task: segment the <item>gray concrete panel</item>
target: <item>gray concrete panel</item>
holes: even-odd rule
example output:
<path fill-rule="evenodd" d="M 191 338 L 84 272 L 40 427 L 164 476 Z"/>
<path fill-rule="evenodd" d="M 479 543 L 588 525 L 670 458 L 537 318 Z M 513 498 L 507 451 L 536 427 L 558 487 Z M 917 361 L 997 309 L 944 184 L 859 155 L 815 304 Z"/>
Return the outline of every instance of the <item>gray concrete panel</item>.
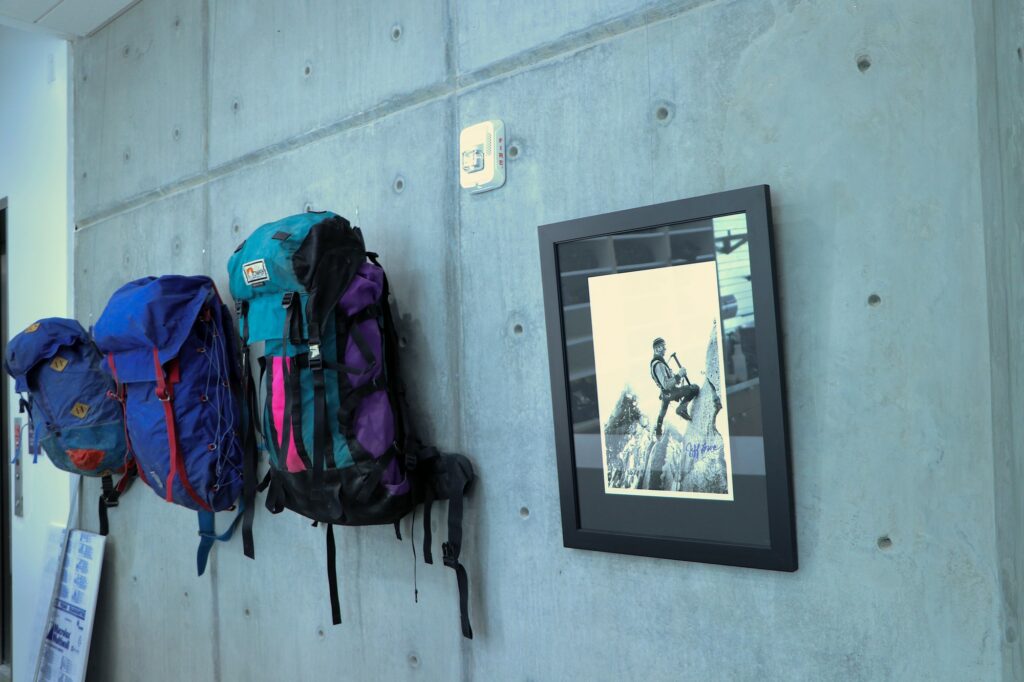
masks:
<path fill-rule="evenodd" d="M 1019 0 L 1000 0 L 990 3 L 975 2 L 975 39 L 979 85 L 977 103 L 979 110 L 978 134 L 982 158 L 982 176 L 990 326 L 993 440 L 994 444 L 996 541 L 999 549 L 998 569 L 1001 586 L 1003 671 L 1007 679 L 1017 679 L 1024 675 L 1024 642 L 1021 638 L 1021 607 L 1020 588 L 1024 567 L 1024 546 L 1019 537 L 1024 517 L 1024 504 L 1021 492 L 1021 460 L 1024 432 L 1018 425 L 1024 391 L 1024 380 L 1019 351 L 1024 341 L 1024 324 L 1019 313 L 1024 303 L 1024 289 L 1020 265 L 1024 252 L 1020 236 L 1024 227 L 1024 196 L 1019 189 L 1024 183 L 1024 70 L 1021 66 L 1024 56 L 1018 37 L 1024 29 L 1024 8 Z"/>
<path fill-rule="evenodd" d="M 123 199 L 204 170 L 206 141 L 206 98 L 204 29 L 205 7 L 203 0 L 183 0 L 179 2 L 144 2 L 134 7 L 102 31 L 74 44 L 75 81 L 74 114 L 75 218 L 88 218 Z"/>
<path fill-rule="evenodd" d="M 106 542 L 99 599 L 89 658 L 88 679 L 121 680 L 211 680 L 218 647 L 218 628 L 213 606 L 218 585 L 209 573 L 201 578 L 196 577 L 197 517 L 191 510 L 164 502 L 141 481 L 136 481 L 122 498 L 118 507 L 109 511 L 110 533 Z M 96 501 L 100 493 L 99 480 L 88 479 L 82 489 L 83 527 L 96 532 Z"/>
<path fill-rule="evenodd" d="M 250 3 L 228 0 L 211 2 L 211 165 L 215 165 L 374 107 L 392 98 L 444 82 L 446 74 L 446 9 L 443 0 L 355 3 L 315 0 L 293 3 L 263 3 L 256 12 Z"/>
<path fill-rule="evenodd" d="M 204 270 L 209 239 L 205 209 L 204 188 L 197 188 L 116 216 L 75 233 L 75 314 L 83 326 L 89 327 L 95 323 L 110 297 L 120 286 L 134 279 L 150 275 L 157 276 L 168 274 L 201 274 Z"/>

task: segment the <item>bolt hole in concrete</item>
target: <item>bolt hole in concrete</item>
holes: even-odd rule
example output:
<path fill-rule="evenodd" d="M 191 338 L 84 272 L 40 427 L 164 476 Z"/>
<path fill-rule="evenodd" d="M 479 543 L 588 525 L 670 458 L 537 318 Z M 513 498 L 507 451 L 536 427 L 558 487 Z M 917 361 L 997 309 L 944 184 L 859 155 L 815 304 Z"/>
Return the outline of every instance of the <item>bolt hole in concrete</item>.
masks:
<path fill-rule="evenodd" d="M 304 68 L 304 74 L 307 78 L 308 77 L 310 76 L 312 72 L 312 68 L 310 64 L 306 64 Z"/>
<path fill-rule="evenodd" d="M 891 548 L 893 543 L 891 539 L 887 536 L 883 536 L 877 539 L 877 545 L 880 550 L 887 550 Z"/>
<path fill-rule="evenodd" d="M 869 295 L 867 302 L 868 302 L 869 306 L 876 307 L 881 304 L 881 298 L 879 295 L 872 293 L 874 294 Z"/>
<path fill-rule="evenodd" d="M 517 335 L 519 335 L 523 333 L 524 329 L 522 325 L 520 324 L 515 324 L 513 328 L 513 332 Z"/>
<path fill-rule="evenodd" d="M 867 54 L 857 55 L 856 62 L 857 67 L 862 73 L 867 71 L 872 65 L 870 57 Z"/>
<path fill-rule="evenodd" d="M 232 110 L 237 113 L 240 109 L 240 104 L 239 100 L 234 100 L 232 104 Z"/>
<path fill-rule="evenodd" d="M 179 140 L 180 138 L 181 132 L 180 134 L 180 129 L 176 128 L 172 131 L 172 136 L 175 141 Z"/>
<path fill-rule="evenodd" d="M 396 193 L 400 193 L 404 190 L 405 182 L 403 178 L 400 176 L 394 180 L 393 185 L 393 189 Z"/>
<path fill-rule="evenodd" d="M 654 118 L 657 123 L 664 125 L 670 123 L 674 115 L 674 107 L 671 102 L 665 101 L 661 101 L 656 103 L 654 111 Z"/>
<path fill-rule="evenodd" d="M 87 178 L 88 176 L 87 172 L 83 172 L 82 174 L 82 178 L 83 180 Z"/>
<path fill-rule="evenodd" d="M 1024 62 L 1024 47 L 1018 47 L 1017 49 L 1017 53 L 1018 59 L 1023 62 Z"/>
<path fill-rule="evenodd" d="M 322 629 L 318 629 L 317 634 L 319 638 L 323 639 L 325 636 L 325 631 L 321 628 Z"/>
<path fill-rule="evenodd" d="M 131 52 L 130 46 L 126 45 L 125 45 L 122 50 L 122 55 L 127 58 L 130 54 L 130 50 Z"/>
<path fill-rule="evenodd" d="M 248 617 L 251 615 L 251 612 L 249 608 L 245 608 L 247 609 L 244 609 L 244 614 L 247 618 Z"/>
<path fill-rule="evenodd" d="M 175 17 L 173 25 L 176 28 L 180 27 L 181 21 L 179 17 Z"/>
<path fill-rule="evenodd" d="M 519 513 L 521 517 L 521 518 L 526 519 L 530 516 L 530 510 L 525 506 L 524 506 L 520 508 Z"/>
<path fill-rule="evenodd" d="M 130 160 L 131 156 L 131 154 L 130 150 L 125 150 L 123 153 L 123 159 L 126 163 Z"/>
<path fill-rule="evenodd" d="M 398 41 L 402 36 L 403 30 L 401 25 L 395 24 L 391 29 L 391 37 L 393 41 Z"/>
<path fill-rule="evenodd" d="M 236 223 L 232 225 L 232 231 L 236 234 L 240 233 L 240 228 L 241 230 L 240 224 Z"/>
<path fill-rule="evenodd" d="M 420 660 L 416 654 L 409 654 L 408 659 L 409 666 L 413 668 L 418 668 L 420 664 Z"/>
<path fill-rule="evenodd" d="M 507 152 L 508 159 L 513 159 L 517 158 L 520 154 L 520 146 L 518 142 L 514 142 L 509 145 Z"/>

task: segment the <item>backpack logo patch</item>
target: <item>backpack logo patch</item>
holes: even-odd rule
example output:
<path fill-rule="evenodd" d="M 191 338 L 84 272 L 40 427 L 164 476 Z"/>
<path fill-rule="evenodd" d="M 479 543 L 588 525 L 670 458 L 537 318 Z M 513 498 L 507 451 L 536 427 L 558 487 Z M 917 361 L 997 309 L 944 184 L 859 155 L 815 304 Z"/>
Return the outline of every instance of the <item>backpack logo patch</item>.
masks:
<path fill-rule="evenodd" d="M 246 284 L 250 286 L 258 286 L 270 280 L 269 273 L 264 259 L 255 260 L 242 265 L 244 279 Z"/>
<path fill-rule="evenodd" d="M 71 409 L 71 414 L 79 419 L 84 419 L 87 415 L 89 413 L 90 407 L 85 404 L 77 401 Z"/>
<path fill-rule="evenodd" d="M 28 326 L 24 331 L 26 333 L 32 333 L 38 330 L 40 326 L 41 325 L 37 322 Z"/>
<path fill-rule="evenodd" d="M 66 359 L 59 356 L 55 356 L 49 364 L 50 368 L 57 372 L 63 372 L 66 367 L 67 367 L 68 363 Z"/>

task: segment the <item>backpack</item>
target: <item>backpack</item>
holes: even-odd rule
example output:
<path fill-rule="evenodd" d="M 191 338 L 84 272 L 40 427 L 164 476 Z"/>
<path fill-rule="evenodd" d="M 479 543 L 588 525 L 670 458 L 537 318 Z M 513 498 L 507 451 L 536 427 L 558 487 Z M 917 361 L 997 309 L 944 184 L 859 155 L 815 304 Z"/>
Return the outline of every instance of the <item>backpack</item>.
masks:
<path fill-rule="evenodd" d="M 47 317 L 32 324 L 9 341 L 5 361 L 5 369 L 15 381 L 15 390 L 21 395 L 20 410 L 28 413 L 31 453 L 38 454 L 40 445 L 55 466 L 70 473 L 102 478 L 102 491 L 99 502 L 100 532 L 105 536 L 108 531 L 106 508 L 117 506 L 119 497 L 131 480 L 134 468 L 127 446 L 121 407 L 112 399 L 114 384 L 101 368 L 102 357 L 87 333 L 76 320 Z M 116 472 L 125 474 L 115 487 L 112 477 Z"/>
<path fill-rule="evenodd" d="M 241 512 L 222 536 L 215 535 L 214 512 L 230 509 L 236 504 L 243 482 L 241 434 L 246 426 L 241 421 L 238 391 L 240 372 L 233 326 L 212 280 L 207 277 L 170 275 L 157 278 L 148 277 L 132 281 L 114 293 L 93 329 L 98 348 L 106 354 L 108 368 L 116 385 L 116 394 L 123 403 L 127 430 L 140 477 L 162 499 L 198 511 L 201 540 L 197 554 L 197 572 L 202 575 L 215 540 L 228 541 L 242 516 Z M 252 556 L 251 528 L 243 528 L 247 556 Z"/>
<path fill-rule="evenodd" d="M 467 458 L 423 446 L 412 434 L 398 369 L 398 348 L 387 279 L 375 254 L 366 252 L 361 231 L 336 214 L 307 212 L 262 226 L 238 247 L 228 263 L 231 291 L 236 303 L 243 349 L 243 366 L 247 366 L 250 343 L 263 342 L 259 393 L 263 396 L 262 437 L 271 467 L 259 489 L 269 488 L 265 505 L 273 514 L 289 509 L 326 526 L 328 578 L 333 624 L 341 623 L 335 567 L 334 525 L 393 524 L 400 541 L 399 521 L 419 504 L 424 503 L 424 560 L 431 564 L 430 505 L 435 499 L 449 499 L 449 538 L 443 545 L 445 565 L 455 569 L 460 592 L 460 610 L 464 637 L 473 637 L 468 617 L 468 579 L 460 560 L 463 495 L 475 476 Z M 259 405 L 250 397 L 251 422 L 255 423 Z"/>

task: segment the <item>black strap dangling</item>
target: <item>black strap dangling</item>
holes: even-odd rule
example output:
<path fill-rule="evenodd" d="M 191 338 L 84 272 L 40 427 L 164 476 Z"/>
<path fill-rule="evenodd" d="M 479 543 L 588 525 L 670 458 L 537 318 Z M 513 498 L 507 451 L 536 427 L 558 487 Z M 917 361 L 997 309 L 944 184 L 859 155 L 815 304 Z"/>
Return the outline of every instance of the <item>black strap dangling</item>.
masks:
<path fill-rule="evenodd" d="M 327 524 L 326 548 L 327 556 L 327 568 L 329 587 L 332 617 L 332 622 L 335 626 L 342 623 L 341 615 L 336 566 L 336 549 L 335 540 L 333 532 L 333 524 Z"/>

